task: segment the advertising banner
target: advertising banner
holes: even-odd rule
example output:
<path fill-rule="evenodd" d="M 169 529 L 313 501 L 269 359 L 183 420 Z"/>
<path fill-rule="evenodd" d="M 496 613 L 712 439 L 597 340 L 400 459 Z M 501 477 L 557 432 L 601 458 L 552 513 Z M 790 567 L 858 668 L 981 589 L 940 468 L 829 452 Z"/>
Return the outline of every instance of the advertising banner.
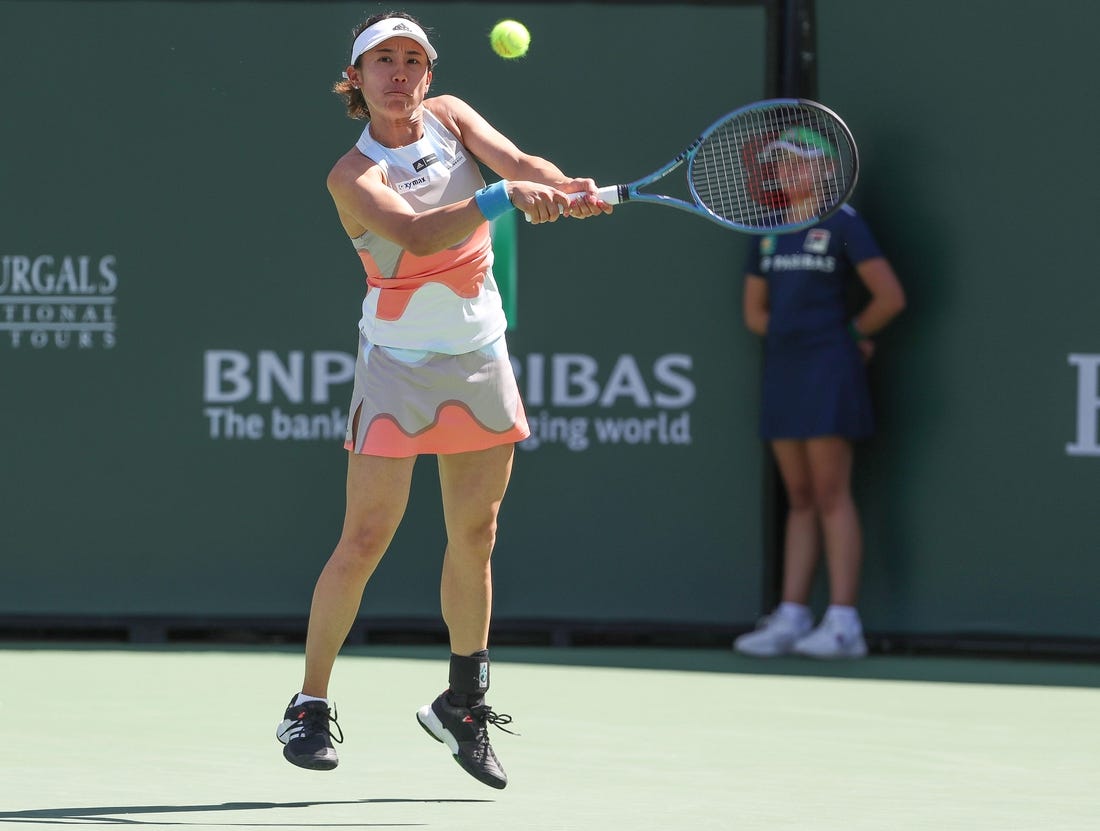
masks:
<path fill-rule="evenodd" d="M 341 3 L 0 2 L 0 29 L 20 33 L 4 48 L 2 84 L 6 130 L 0 224 L 1 541 L 6 575 L 0 583 L 0 615 L 305 617 L 314 580 L 337 539 L 343 514 L 346 423 L 364 275 L 325 189 L 326 173 L 364 127 L 347 119 L 331 87 L 339 78 L 361 6 Z M 639 204 L 598 220 L 496 228 L 498 268 L 510 318 L 509 344 L 534 434 L 519 449 L 494 556 L 497 618 L 735 625 L 760 612 L 762 451 L 755 433 L 758 346 L 740 325 L 740 271 L 746 239 L 687 215 Z M 682 25 L 667 26 L 670 6 L 522 6 L 534 42 L 526 59 L 507 63 L 490 52 L 486 32 L 514 6 L 415 2 L 407 8 L 432 29 L 440 56 L 432 91 L 461 96 L 525 150 L 548 157 L 571 175 L 626 182 L 677 154 L 714 116 L 763 95 L 764 17 L 760 8 L 691 6 L 674 10 Z M 418 461 L 408 515 L 364 599 L 364 618 L 438 618 L 438 574 L 445 542 L 434 458 Z M 669 62 L 638 60 L 659 50 Z"/>

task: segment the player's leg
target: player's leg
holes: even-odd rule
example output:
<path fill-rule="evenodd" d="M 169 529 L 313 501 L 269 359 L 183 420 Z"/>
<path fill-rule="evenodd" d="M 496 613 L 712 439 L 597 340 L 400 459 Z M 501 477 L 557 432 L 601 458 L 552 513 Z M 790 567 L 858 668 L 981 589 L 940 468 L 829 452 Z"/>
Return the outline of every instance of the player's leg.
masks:
<path fill-rule="evenodd" d="M 451 653 L 448 690 L 418 712 L 419 723 L 434 737 L 447 745 L 460 765 L 478 780 L 495 788 L 503 788 L 508 781 L 487 738 L 487 724 L 507 724 L 511 718 L 493 712 L 483 701 L 489 685 L 488 637 L 492 599 L 491 556 L 496 539 L 497 517 L 511 475 L 514 447 L 510 443 L 477 452 L 443 455 L 438 458 L 447 537 L 441 582 L 441 605 L 450 638 Z"/>
<path fill-rule="evenodd" d="M 326 697 L 333 663 L 358 613 L 364 589 L 392 540 L 406 509 L 415 457 L 397 459 L 355 454 L 349 454 L 346 494 L 346 512 L 340 539 L 317 581 L 312 600 L 306 646 L 306 665 L 302 691 L 310 696 Z"/>
<path fill-rule="evenodd" d="M 452 651 L 458 654 L 468 654 L 487 648 L 492 596 L 492 586 L 490 558 L 496 541 L 497 519 L 511 473 L 515 446 L 507 444 L 481 451 L 438 456 L 440 479 L 447 538 L 441 583 L 442 612 L 449 632 Z"/>
<path fill-rule="evenodd" d="M 301 693 L 292 698 L 277 734 L 284 743 L 284 756 L 295 765 L 312 769 L 332 769 L 338 760 L 332 743 L 335 714 L 327 702 L 329 682 L 334 662 L 358 613 L 364 589 L 390 543 L 406 508 L 415 457 L 395 459 L 349 453 L 345 516 L 341 537 L 315 584 L 306 639 L 305 672 Z"/>

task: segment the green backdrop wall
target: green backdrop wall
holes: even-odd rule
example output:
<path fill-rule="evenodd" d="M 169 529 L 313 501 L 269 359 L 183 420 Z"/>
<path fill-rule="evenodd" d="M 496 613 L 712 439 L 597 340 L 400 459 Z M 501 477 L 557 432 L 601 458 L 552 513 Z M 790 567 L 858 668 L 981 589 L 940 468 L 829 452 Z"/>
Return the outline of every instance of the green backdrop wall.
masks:
<path fill-rule="evenodd" d="M 323 188 L 328 167 L 359 135 L 330 88 L 344 67 L 351 29 L 366 13 L 352 3 L 0 2 L 0 30 L 10 35 L 0 59 L 0 97 L 6 125 L 0 215 L 0 376 L 3 390 L 0 615 L 305 616 L 316 575 L 336 540 L 343 511 L 343 431 L 364 275 Z M 497 619 L 570 619 L 731 625 L 752 620 L 759 610 L 762 536 L 759 496 L 762 456 L 752 428 L 757 352 L 734 318 L 745 239 L 706 223 L 648 206 L 628 206 L 606 221 L 516 228 L 517 323 L 510 340 L 537 440 L 523 446 L 505 507 L 495 561 Z M 504 4 L 412 3 L 407 7 L 434 30 L 440 55 L 432 90 L 463 96 L 523 148 L 550 157 L 567 171 L 606 182 L 627 181 L 667 160 L 718 114 L 764 93 L 764 12 L 758 7 L 615 7 L 583 4 L 521 7 L 535 38 L 527 59 L 506 64 L 488 50 L 487 30 L 518 9 Z M 444 538 L 433 459 L 418 462 L 411 510 L 365 598 L 364 617 L 438 618 L 438 574 Z"/>
<path fill-rule="evenodd" d="M 909 293 L 911 307 L 882 341 L 873 366 L 882 430 L 860 459 L 858 496 L 863 506 L 868 542 L 864 613 L 879 631 L 987 633 L 1098 637 L 1100 625 L 1095 589 L 1100 573 L 1100 440 L 1097 433 L 1100 297 L 1090 248 L 1099 214 L 1092 195 L 1100 185 L 1100 167 L 1077 140 L 1100 129 L 1100 102 L 1091 89 L 1098 65 L 1091 33 L 1100 23 L 1100 6 L 1083 0 L 1042 4 L 1033 0 L 882 4 L 867 0 L 818 0 L 819 94 L 847 118 L 860 141 L 865 164 L 857 200 L 892 256 Z"/>
<path fill-rule="evenodd" d="M 315 575 L 335 541 L 342 512 L 344 455 L 340 445 L 362 275 L 324 191 L 324 174 L 360 131 L 329 92 L 364 7 L 352 3 L 0 2 L 0 105 L 5 125 L 0 175 L 0 517 L 0 615 L 304 616 Z M 1100 574 L 1099 298 L 1090 251 L 1099 173 L 1088 141 L 1099 125 L 1092 38 L 1100 13 L 1095 3 L 818 0 L 819 97 L 847 118 L 860 141 L 865 166 L 857 199 L 906 284 L 911 308 L 881 340 L 872 369 L 881 433 L 858 452 L 856 486 L 868 536 L 864 618 L 872 632 L 989 634 L 1100 638 L 1093 588 Z M 498 619 L 562 619 L 744 626 L 760 613 L 766 528 L 763 455 L 755 434 L 759 348 L 739 324 L 739 271 L 748 239 L 657 207 L 624 205 L 609 220 L 516 229 L 517 315 L 510 341 L 539 440 L 522 448 L 502 520 L 496 566 Z M 625 181 L 667 159 L 716 114 L 766 94 L 763 6 L 415 3 L 408 7 L 434 28 L 441 57 L 433 88 L 462 95 L 523 147 L 603 182 Z M 364 602 L 365 617 L 435 617 L 443 534 L 432 460 L 419 462 L 412 509 Z M 535 35 L 529 58 L 505 64 L 488 51 L 485 34 L 499 17 L 522 15 Z"/>

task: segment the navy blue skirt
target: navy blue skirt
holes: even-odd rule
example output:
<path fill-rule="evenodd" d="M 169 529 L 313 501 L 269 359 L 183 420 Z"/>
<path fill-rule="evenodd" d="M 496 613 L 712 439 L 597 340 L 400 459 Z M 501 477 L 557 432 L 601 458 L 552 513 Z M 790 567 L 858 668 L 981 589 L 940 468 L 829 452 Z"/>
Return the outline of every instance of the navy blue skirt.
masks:
<path fill-rule="evenodd" d="M 839 436 L 854 440 L 869 437 L 874 431 L 874 421 L 865 365 L 856 344 L 846 337 L 836 342 L 807 346 L 766 349 L 762 393 L 761 435 L 766 440 Z"/>

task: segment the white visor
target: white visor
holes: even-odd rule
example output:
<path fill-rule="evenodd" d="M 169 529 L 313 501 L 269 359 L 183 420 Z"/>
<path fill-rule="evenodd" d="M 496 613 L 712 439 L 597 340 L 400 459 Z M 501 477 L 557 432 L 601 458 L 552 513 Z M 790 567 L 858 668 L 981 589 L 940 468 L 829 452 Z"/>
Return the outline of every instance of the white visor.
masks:
<path fill-rule="evenodd" d="M 381 20 L 373 24 L 358 35 L 352 48 L 349 65 L 355 66 L 360 56 L 385 41 L 397 37 L 409 38 L 423 47 L 429 60 L 433 62 L 437 60 L 437 53 L 422 28 L 412 21 L 402 18 L 394 17 Z"/>
<path fill-rule="evenodd" d="M 826 155 L 824 151 L 818 148 L 808 146 L 784 140 L 778 140 L 772 142 L 765 146 L 762 155 L 770 158 L 779 154 L 779 151 L 786 151 L 802 158 L 820 158 Z"/>

